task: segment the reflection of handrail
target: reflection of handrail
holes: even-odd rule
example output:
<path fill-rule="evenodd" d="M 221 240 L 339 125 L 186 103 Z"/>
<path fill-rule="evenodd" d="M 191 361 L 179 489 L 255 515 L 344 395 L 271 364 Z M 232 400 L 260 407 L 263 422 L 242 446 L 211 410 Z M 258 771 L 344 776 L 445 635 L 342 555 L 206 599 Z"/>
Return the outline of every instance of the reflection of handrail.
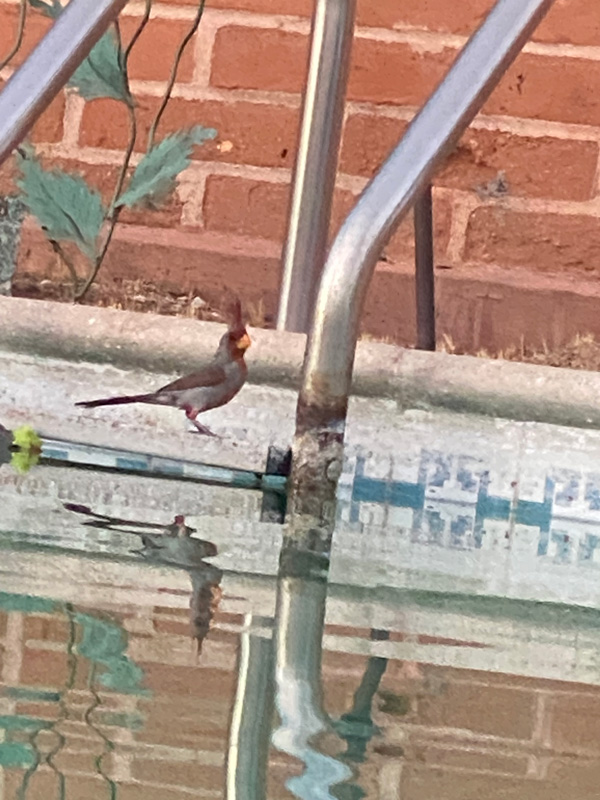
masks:
<path fill-rule="evenodd" d="M 272 678 L 273 650 L 272 640 L 248 629 L 253 619 L 248 615 L 246 619 L 246 629 L 241 632 L 238 656 L 238 675 L 236 692 L 229 729 L 229 739 L 226 768 L 226 800 L 265 800 L 267 793 L 267 776 L 273 708 L 273 682 Z"/>
<path fill-rule="evenodd" d="M 40 115 L 62 88 L 114 19 L 126 4 L 127 0 L 71 0 L 63 12 L 19 69 L 13 74 L 0 94 L 0 164 L 22 140 Z"/>
<path fill-rule="evenodd" d="M 278 584 L 275 624 L 275 705 L 281 722 L 272 734 L 272 742 L 275 747 L 293 757 L 303 764 L 302 775 L 286 780 L 286 789 L 298 799 L 311 800 L 318 797 L 324 800 L 334 800 L 334 795 L 329 789 L 352 777 L 352 770 L 341 760 L 330 755 L 319 746 L 318 737 L 330 730 L 330 722 L 323 708 L 321 672 L 322 643 L 327 587 L 325 579 L 310 579 L 303 577 L 285 577 L 280 569 Z"/>
<path fill-rule="evenodd" d="M 436 169 L 452 148 L 552 4 L 553 0 L 499 0 L 490 14 L 459 55 L 446 77 L 413 121 L 399 144 L 363 192 L 334 241 L 325 266 L 318 294 L 306 356 L 297 417 L 297 431 L 328 429 L 340 430 L 345 419 L 359 322 L 366 293 L 377 259 L 386 240 L 432 177 Z"/>

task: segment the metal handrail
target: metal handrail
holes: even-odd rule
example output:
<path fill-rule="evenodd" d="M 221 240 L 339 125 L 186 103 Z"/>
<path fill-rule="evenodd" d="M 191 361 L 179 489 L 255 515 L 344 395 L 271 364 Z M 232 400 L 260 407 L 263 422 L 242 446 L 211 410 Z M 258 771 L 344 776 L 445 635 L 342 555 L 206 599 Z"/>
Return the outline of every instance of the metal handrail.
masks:
<path fill-rule="evenodd" d="M 277 325 L 278 329 L 308 333 L 319 280 L 326 257 L 331 210 L 336 178 L 338 153 L 344 118 L 344 106 L 357 0 L 316 0 L 311 33 L 311 44 L 306 85 L 304 94 L 297 156 L 294 169 L 286 242 L 283 257 L 281 286 Z"/>
<path fill-rule="evenodd" d="M 20 67 L 16 70 L 0 93 L 0 165 L 27 134 L 37 119 L 62 88 L 126 4 L 128 0 L 71 0 L 47 33 Z"/>
<path fill-rule="evenodd" d="M 498 0 L 491 12 L 465 46 L 442 82 L 413 121 L 400 142 L 362 193 L 341 228 L 329 252 L 319 289 L 306 354 L 297 412 L 297 440 L 309 441 L 304 433 L 328 430 L 342 433 L 345 422 L 359 322 L 368 286 L 381 250 L 394 229 L 430 182 L 437 168 L 449 153 L 552 4 L 554 0 Z"/>
<path fill-rule="evenodd" d="M 431 184 L 427 184 L 424 190 L 416 200 L 414 206 L 415 266 L 415 287 L 417 339 L 416 344 L 417 349 L 436 351 L 435 300 L 434 252 L 433 231 L 433 201 Z"/>

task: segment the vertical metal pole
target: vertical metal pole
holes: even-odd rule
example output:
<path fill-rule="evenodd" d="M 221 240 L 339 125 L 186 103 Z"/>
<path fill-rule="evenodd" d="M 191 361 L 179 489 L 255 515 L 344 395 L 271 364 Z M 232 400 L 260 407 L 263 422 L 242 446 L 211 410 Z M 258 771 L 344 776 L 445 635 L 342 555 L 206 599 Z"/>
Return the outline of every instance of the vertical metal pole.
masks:
<path fill-rule="evenodd" d="M 278 329 L 300 332 L 308 332 L 320 276 L 325 259 L 340 140 L 343 126 L 344 106 L 355 16 L 356 0 L 317 0 L 312 22 L 311 43 L 307 82 L 304 95 L 298 150 L 294 171 L 287 235 L 283 258 L 283 269 L 277 325 Z"/>
<path fill-rule="evenodd" d="M 415 257 L 415 285 L 416 301 L 417 349 L 435 351 L 436 343 L 435 318 L 435 292 L 433 230 L 432 187 L 429 183 L 416 201 L 414 207 Z"/>

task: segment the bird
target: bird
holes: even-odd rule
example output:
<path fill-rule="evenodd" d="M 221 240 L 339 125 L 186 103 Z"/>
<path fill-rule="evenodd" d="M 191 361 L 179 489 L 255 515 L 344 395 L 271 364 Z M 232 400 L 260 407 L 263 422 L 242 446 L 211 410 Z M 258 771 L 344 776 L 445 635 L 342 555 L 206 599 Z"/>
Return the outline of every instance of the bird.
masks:
<path fill-rule="evenodd" d="M 247 373 L 247 366 L 244 359 L 245 353 L 252 343 L 242 320 L 241 305 L 237 300 L 233 306 L 231 320 L 227 331 L 221 338 L 212 361 L 198 371 L 178 379 L 160 388 L 156 391 L 144 394 L 112 397 L 89 401 L 81 401 L 74 404 L 84 408 L 138 403 L 176 407 L 184 411 L 188 420 L 193 424 L 198 433 L 210 436 L 217 436 L 211 430 L 197 421 L 197 416 L 205 411 L 225 405 L 238 393 L 246 381 Z"/>

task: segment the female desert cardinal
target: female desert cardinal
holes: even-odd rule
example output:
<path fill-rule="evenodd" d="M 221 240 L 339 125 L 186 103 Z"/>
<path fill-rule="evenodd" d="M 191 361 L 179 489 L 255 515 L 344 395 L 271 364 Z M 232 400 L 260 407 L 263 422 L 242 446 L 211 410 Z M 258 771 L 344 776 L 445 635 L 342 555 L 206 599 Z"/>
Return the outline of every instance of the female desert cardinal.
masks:
<path fill-rule="evenodd" d="M 75 403 L 79 407 L 92 408 L 100 406 L 139 403 L 172 406 L 184 410 L 187 418 L 193 423 L 199 433 L 211 436 L 216 435 L 196 420 L 197 415 L 205 411 L 225 405 L 238 393 L 246 380 L 247 372 L 244 355 L 251 342 L 250 338 L 242 321 L 240 305 L 238 301 L 234 307 L 233 319 L 228 330 L 222 337 L 212 361 L 197 372 L 176 380 L 152 393 L 129 396 L 123 396 Z"/>

